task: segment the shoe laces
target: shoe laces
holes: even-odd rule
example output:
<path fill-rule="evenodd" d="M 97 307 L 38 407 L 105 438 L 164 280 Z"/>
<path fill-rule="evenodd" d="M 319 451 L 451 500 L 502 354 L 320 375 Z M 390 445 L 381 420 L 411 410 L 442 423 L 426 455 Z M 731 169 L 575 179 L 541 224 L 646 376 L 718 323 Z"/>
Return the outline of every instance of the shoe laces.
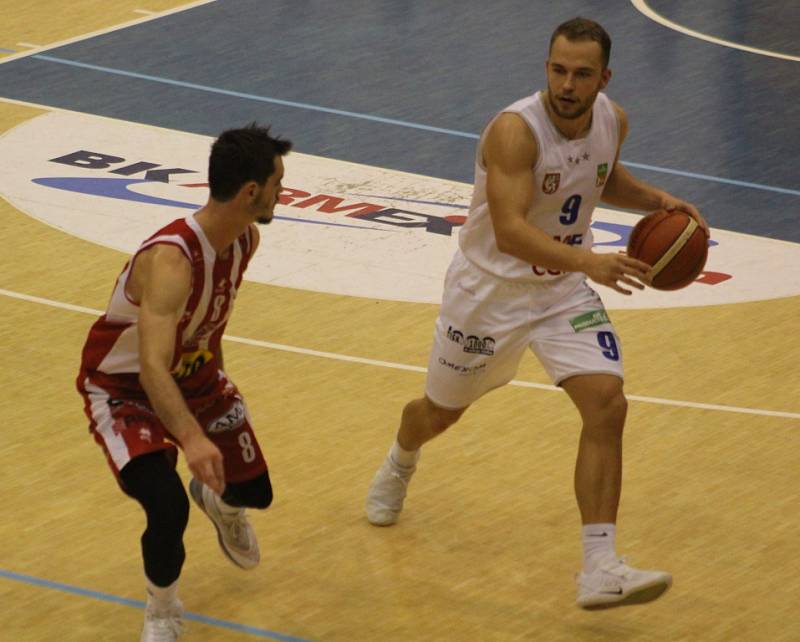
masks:
<path fill-rule="evenodd" d="M 410 479 L 411 474 L 405 474 L 405 475 L 401 472 L 397 471 L 393 469 L 390 473 L 391 476 L 401 482 L 404 487 L 408 487 Z"/>
<path fill-rule="evenodd" d="M 222 522 L 228 535 L 239 545 L 246 548 L 250 546 L 249 529 L 249 525 L 243 509 L 238 512 L 233 514 L 227 514 L 220 512 Z"/>
<path fill-rule="evenodd" d="M 184 631 L 184 627 L 180 615 L 172 614 L 163 615 L 151 612 L 146 613 L 146 626 L 148 634 L 147 638 L 148 642 L 172 642 Z"/>
<path fill-rule="evenodd" d="M 624 556 L 620 557 L 616 557 L 610 558 L 602 563 L 598 568 L 604 572 L 618 577 L 623 578 L 630 574 L 632 570 L 626 563 L 627 558 Z"/>

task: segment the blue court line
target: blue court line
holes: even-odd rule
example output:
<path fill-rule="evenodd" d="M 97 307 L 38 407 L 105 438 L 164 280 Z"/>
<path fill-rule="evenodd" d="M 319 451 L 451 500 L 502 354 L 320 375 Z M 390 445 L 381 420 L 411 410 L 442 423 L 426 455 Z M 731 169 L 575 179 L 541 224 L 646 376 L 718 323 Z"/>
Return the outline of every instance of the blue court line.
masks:
<path fill-rule="evenodd" d="M 149 75 L 74 61 L 42 54 L 30 56 L 36 59 L 117 75 L 228 96 L 331 114 L 455 136 L 475 140 L 479 139 L 479 134 L 443 128 L 356 112 L 334 109 L 310 104 L 267 97 Z M 636 163 L 624 161 L 625 165 L 657 172 L 678 175 L 690 178 L 791 195 L 800 196 L 800 190 L 796 190 L 736 180 Z"/>
<path fill-rule="evenodd" d="M 4 48 L 0 48 L 0 53 L 13 53 L 17 51 L 13 49 Z"/>
<path fill-rule="evenodd" d="M 711 181 L 743 187 L 765 190 L 789 195 L 800 196 L 800 190 L 796 190 L 731 179 L 727 179 L 703 174 L 665 168 L 644 164 L 636 163 L 625 160 L 623 162 L 626 166 L 687 177 L 691 178 Z"/>
<path fill-rule="evenodd" d="M 113 603 L 140 609 L 145 609 L 145 602 L 82 588 L 75 586 L 0 569 L 0 577 L 24 583 Z M 304 639 L 287 635 L 272 631 L 193 613 L 185 612 L 183 616 L 185 620 L 195 621 L 226 629 L 249 634 L 259 637 L 286 642 L 312 642 Z"/>
<path fill-rule="evenodd" d="M 303 103 L 261 96 L 203 85 L 105 67 L 58 58 L 46 55 L 39 54 L 30 57 L 51 62 L 139 79 L 229 96 L 285 106 L 293 107 L 344 116 L 369 120 L 382 123 L 414 128 L 438 133 L 477 138 L 477 136 L 454 130 L 440 128 L 393 119 L 329 108 Z"/>

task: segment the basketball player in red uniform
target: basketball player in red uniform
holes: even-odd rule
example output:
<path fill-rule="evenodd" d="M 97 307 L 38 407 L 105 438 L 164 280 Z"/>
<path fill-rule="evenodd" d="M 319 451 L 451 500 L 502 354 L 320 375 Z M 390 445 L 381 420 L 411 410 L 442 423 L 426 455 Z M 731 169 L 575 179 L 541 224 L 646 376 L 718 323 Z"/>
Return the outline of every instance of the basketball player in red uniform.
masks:
<path fill-rule="evenodd" d="M 93 324 L 84 347 L 77 387 L 83 398 L 92 436 L 103 451 L 122 490 L 141 504 L 148 519 L 141 541 L 148 600 L 141 640 L 174 640 L 180 635 L 182 608 L 176 589 L 184 558 L 183 534 L 188 520 L 189 504 L 187 494 L 175 468 L 178 447 L 182 450 L 192 475 L 189 493 L 214 524 L 222 550 L 234 564 L 249 570 L 260 560 L 256 536 L 245 515 L 245 508 L 265 509 L 272 501 L 272 489 L 265 460 L 255 435 L 245 401 L 224 371 L 221 341 L 244 272 L 260 241 L 256 223 L 270 223 L 284 174 L 283 158 L 290 150 L 291 142 L 271 137 L 268 129 L 255 125 L 223 132 L 212 145 L 209 162 L 210 196 L 206 205 L 190 216 L 172 222 L 144 241 L 120 274 L 105 314 Z"/>
<path fill-rule="evenodd" d="M 405 405 L 396 439 L 367 492 L 366 511 L 369 522 L 383 527 L 396 523 L 423 445 L 456 422 L 470 405 L 486 393 L 511 381 L 527 348 L 535 353 L 555 384 L 565 389 L 584 420 L 575 472 L 575 490 L 582 520 L 583 568 L 577 577 L 577 604 L 584 608 L 599 608 L 651 601 L 671 586 L 671 575 L 660 571 L 642 571 L 625 564 L 615 551 L 616 520 L 621 486 L 623 429 L 626 415 L 621 346 L 601 300 L 586 278 L 628 295 L 648 279 L 649 265 L 624 255 L 592 253 L 591 216 L 600 200 L 621 207 L 648 211 L 662 209 L 687 211 L 707 232 L 707 227 L 694 206 L 633 177 L 618 160 L 627 129 L 626 113 L 602 92 L 612 76 L 608 66 L 611 42 L 605 30 L 595 22 L 578 18 L 560 25 L 552 35 L 546 68 L 547 89 L 512 104 L 494 118 L 481 135 L 476 160 L 474 191 L 469 216 L 459 235 L 459 247 L 448 271 L 428 369 L 425 396 Z"/>

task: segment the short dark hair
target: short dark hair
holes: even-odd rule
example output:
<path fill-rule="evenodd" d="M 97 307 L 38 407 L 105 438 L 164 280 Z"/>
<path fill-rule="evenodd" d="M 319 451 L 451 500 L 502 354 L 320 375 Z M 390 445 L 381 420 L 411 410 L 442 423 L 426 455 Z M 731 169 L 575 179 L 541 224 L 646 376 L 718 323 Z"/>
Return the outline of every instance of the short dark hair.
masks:
<path fill-rule="evenodd" d="M 550 51 L 552 51 L 553 44 L 559 35 L 563 35 L 570 41 L 588 40 L 597 42 L 600 46 L 602 51 L 603 66 L 604 70 L 608 65 L 610 59 L 611 45 L 611 41 L 610 37 L 603 27 L 598 23 L 586 18 L 577 17 L 563 23 L 557 27 L 552 36 L 550 42 Z"/>
<path fill-rule="evenodd" d="M 292 146 L 291 141 L 273 137 L 269 133 L 269 127 L 263 127 L 254 122 L 243 128 L 225 130 L 213 143 L 210 154 L 208 176 L 211 198 L 221 202 L 229 201 L 236 195 L 244 184 L 251 180 L 262 186 L 275 171 L 275 157 L 287 155 Z"/>

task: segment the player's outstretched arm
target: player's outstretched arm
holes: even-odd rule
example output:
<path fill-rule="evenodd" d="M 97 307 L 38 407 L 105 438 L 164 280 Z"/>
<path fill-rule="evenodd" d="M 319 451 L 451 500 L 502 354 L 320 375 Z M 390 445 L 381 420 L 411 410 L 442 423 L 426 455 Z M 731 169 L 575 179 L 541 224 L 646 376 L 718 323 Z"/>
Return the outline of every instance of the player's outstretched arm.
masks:
<path fill-rule="evenodd" d="M 618 105 L 614 104 L 620 129 L 620 141 L 614 166 L 606 183 L 602 196 L 602 201 L 608 204 L 627 209 L 632 209 L 649 212 L 661 209 L 670 210 L 681 210 L 691 215 L 705 231 L 707 236 L 710 234 L 707 223 L 695 206 L 637 178 L 619 161 L 620 151 L 628 132 L 628 122 L 626 112 Z"/>
<path fill-rule="evenodd" d="M 224 474 L 222 456 L 218 449 L 205 435 L 187 405 L 169 370 L 175 345 L 176 330 L 191 288 L 191 266 L 181 250 L 172 245 L 158 245 L 137 258 L 138 281 L 142 284 L 139 318 L 140 364 L 140 381 L 155 411 L 167 429 L 181 443 L 189 468 L 194 476 L 220 494 L 224 491 Z"/>

